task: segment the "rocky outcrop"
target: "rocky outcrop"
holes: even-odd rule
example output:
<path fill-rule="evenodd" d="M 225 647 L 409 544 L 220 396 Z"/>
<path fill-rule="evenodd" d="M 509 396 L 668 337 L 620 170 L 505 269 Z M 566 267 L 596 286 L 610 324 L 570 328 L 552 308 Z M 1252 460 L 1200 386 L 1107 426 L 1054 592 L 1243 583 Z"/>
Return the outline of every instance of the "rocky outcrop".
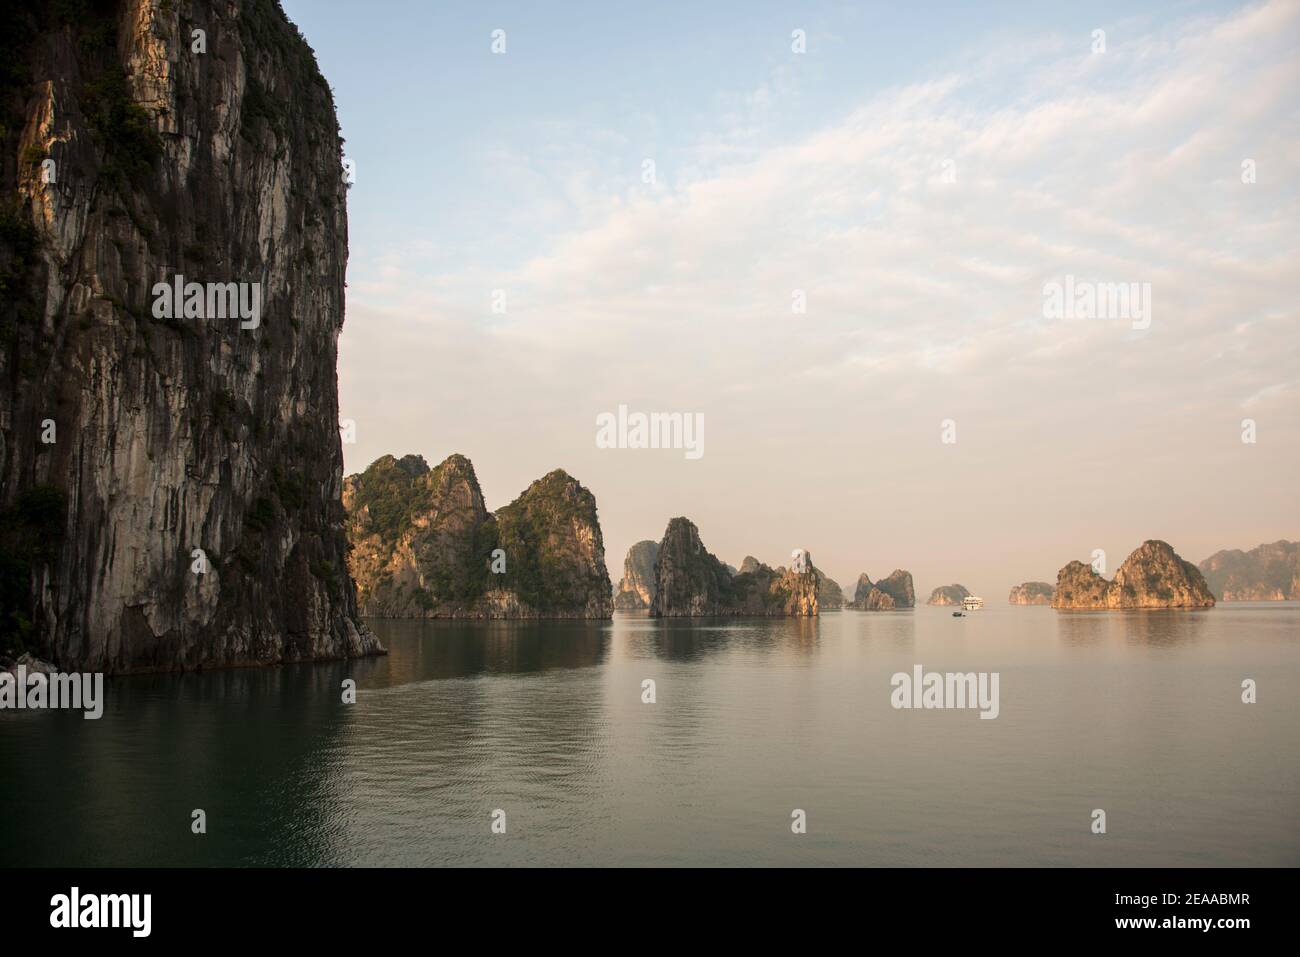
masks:
<path fill-rule="evenodd" d="M 971 594 L 965 587 L 959 584 L 935 587 L 927 601 L 927 605 L 946 606 L 961 605 L 963 600 Z"/>
<path fill-rule="evenodd" d="M 309 46 L 272 0 L 207 4 L 122 0 L 91 4 L 21 4 L 6 11 L 0 53 L 0 433 L 0 652 L 30 651 L 64 668 L 119 673 L 189 669 L 359 656 L 383 651 L 373 636 L 356 622 L 355 591 L 347 573 L 335 352 L 343 315 L 348 221 L 333 98 Z M 195 285 L 169 313 L 164 296 L 180 276 Z M 193 29 L 205 33 L 206 51 L 193 52 Z"/>
<path fill-rule="evenodd" d="M 1052 602 L 1052 607 L 1065 608 L 1101 608 L 1110 607 L 1108 595 L 1112 583 L 1101 576 L 1089 565 L 1074 559 L 1059 571 Z"/>
<path fill-rule="evenodd" d="M 357 583 L 361 614 L 387 618 L 609 618 L 612 613 L 611 591 L 594 496 L 560 469 L 533 483 L 520 497 L 494 514 L 488 512 L 471 462 L 462 455 L 453 455 L 432 470 L 420 455 L 396 459 L 390 455 L 378 459 L 363 473 L 346 478 L 343 499 L 348 514 L 349 568 Z"/>
<path fill-rule="evenodd" d="M 660 545 L 656 566 L 656 589 L 649 613 L 656 617 L 727 616 L 738 615 L 775 616 L 812 616 L 818 614 L 818 588 L 820 576 L 808 557 L 808 571 L 798 572 L 783 567 L 775 570 L 756 560 L 746 559 L 738 573 L 732 576 L 721 561 L 706 550 L 694 523 L 680 516 L 670 521 Z"/>
<path fill-rule="evenodd" d="M 848 607 L 857 610 L 879 611 L 912 608 L 915 604 L 915 596 L 912 578 L 908 571 L 897 569 L 886 578 L 873 584 L 865 572 L 860 575 L 855 590 L 855 597 Z"/>
<path fill-rule="evenodd" d="M 844 604 L 844 598 L 841 586 L 823 573 L 819 572 L 818 601 L 819 610 L 840 610 Z"/>
<path fill-rule="evenodd" d="M 1216 603 L 1199 569 L 1179 556 L 1164 541 L 1148 540 L 1138 547 L 1118 569 L 1113 580 L 1109 582 L 1087 565 L 1074 560 L 1060 570 L 1051 607 L 1065 609 L 1138 608 L 1210 608 Z"/>
<path fill-rule="evenodd" d="M 624 575 L 618 586 L 614 599 L 614 609 L 619 610 L 644 610 L 650 608 L 655 592 L 655 564 L 658 553 L 658 543 L 650 540 L 645 540 L 637 543 L 629 549 L 624 565 Z"/>
<path fill-rule="evenodd" d="M 1054 586 L 1046 582 L 1026 582 L 1011 588 L 1008 598 L 1008 603 L 1015 605 L 1050 605 L 1055 592 Z"/>
<path fill-rule="evenodd" d="M 1219 551 L 1200 563 L 1199 567 L 1212 593 L 1221 601 L 1257 601 L 1300 600 L 1300 543 L 1284 540 L 1280 540 L 1269 544 L 1262 544 L 1249 551 L 1235 549 Z"/>
<path fill-rule="evenodd" d="M 855 588 L 854 597 L 848 606 L 852 608 L 858 608 L 862 606 L 870 595 L 873 585 L 869 577 L 866 573 L 861 573 L 856 583 Z"/>

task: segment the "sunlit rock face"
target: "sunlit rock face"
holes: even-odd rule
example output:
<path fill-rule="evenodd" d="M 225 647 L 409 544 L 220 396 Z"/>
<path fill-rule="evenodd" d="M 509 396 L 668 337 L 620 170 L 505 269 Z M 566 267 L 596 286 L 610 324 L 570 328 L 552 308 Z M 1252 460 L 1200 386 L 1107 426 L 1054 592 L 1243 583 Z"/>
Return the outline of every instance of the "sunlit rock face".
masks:
<path fill-rule="evenodd" d="M 1128 608 L 1210 608 L 1216 603 L 1203 576 L 1197 567 L 1179 557 L 1166 542 L 1149 539 L 1136 549 L 1119 568 L 1113 580 L 1108 581 L 1080 561 L 1071 561 L 1059 571 L 1052 607 L 1064 609 Z"/>
<path fill-rule="evenodd" d="M 538 479 L 509 505 L 489 514 L 471 461 L 458 453 L 432 468 L 418 455 L 380 457 L 364 472 L 346 478 L 344 493 L 350 549 L 349 568 L 357 583 L 360 610 L 364 616 L 390 618 L 610 618 L 613 604 L 595 498 L 592 493 L 561 469 Z"/>
<path fill-rule="evenodd" d="M 615 610 L 646 610 L 652 604 L 655 592 L 655 564 L 658 554 L 658 542 L 646 540 L 637 543 L 630 548 L 624 562 L 624 577 L 620 580 L 614 599 Z"/>
<path fill-rule="evenodd" d="M 126 673 L 363 656 L 383 650 L 356 618 L 354 586 L 347 574 L 335 346 L 343 321 L 348 222 L 339 133 L 331 94 L 308 45 L 271 0 L 208 5 L 123 0 L 112 3 L 15 5 L 5 16 L 4 149 L 23 161 L 3 164 L 4 347 L 0 352 L 0 508 L 6 510 L 0 544 L 6 555 L 4 642 L 21 644 L 64 667 Z M 220 313 L 205 297 L 167 318 L 154 286 L 172 284 L 178 274 L 196 283 L 235 283 L 260 302 L 255 323 Z M 195 53 L 193 30 L 203 30 L 206 50 Z"/>

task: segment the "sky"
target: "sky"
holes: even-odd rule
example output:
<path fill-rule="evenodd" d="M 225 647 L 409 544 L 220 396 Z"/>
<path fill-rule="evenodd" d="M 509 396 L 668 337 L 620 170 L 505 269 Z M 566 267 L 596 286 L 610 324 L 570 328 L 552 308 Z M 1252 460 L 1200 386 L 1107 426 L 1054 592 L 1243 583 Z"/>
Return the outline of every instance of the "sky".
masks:
<path fill-rule="evenodd" d="M 356 443 L 343 445 L 347 473 L 385 454 L 468 455 L 493 510 L 555 467 L 567 470 L 595 494 L 613 580 L 633 542 L 660 538 L 671 516 L 691 517 L 710 551 L 735 566 L 748 553 L 777 566 L 798 546 L 841 585 L 910 569 L 920 598 L 954 581 L 997 601 L 1022 580 L 1053 580 L 1062 564 L 1105 550 L 1108 575 L 1145 538 L 1165 538 L 1187 560 L 1300 534 L 1300 0 L 1253 3 L 946 4 L 449 4 L 284 0 L 333 89 L 355 181 L 350 191 L 347 311 L 338 360 L 341 416 L 356 423 Z M 597 447 L 597 418 L 618 409 L 704 416 L 704 451 Z M 1081 287 L 1127 283 L 1150 309 L 1086 318 L 1057 318 L 1044 291 L 1069 277 Z"/>

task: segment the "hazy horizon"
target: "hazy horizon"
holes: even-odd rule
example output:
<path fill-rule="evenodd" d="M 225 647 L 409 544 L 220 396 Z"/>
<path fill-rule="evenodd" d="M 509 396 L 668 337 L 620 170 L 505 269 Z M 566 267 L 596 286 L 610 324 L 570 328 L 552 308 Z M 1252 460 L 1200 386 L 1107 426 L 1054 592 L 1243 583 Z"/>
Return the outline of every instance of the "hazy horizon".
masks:
<path fill-rule="evenodd" d="M 340 342 L 340 415 L 356 422 L 356 443 L 343 446 L 348 475 L 384 454 L 467 455 L 494 510 L 548 471 L 562 467 L 595 493 L 613 582 L 632 543 L 660 537 L 671 516 L 691 517 L 710 551 L 734 566 L 747 554 L 781 565 L 796 546 L 850 592 L 858 574 L 911 570 L 921 602 L 935 586 L 957 582 L 995 602 L 1022 580 L 1053 581 L 1060 566 L 1105 548 L 1108 576 L 1143 539 L 1164 539 L 1192 563 L 1220 550 L 1300 537 L 1298 332 L 1300 3 L 1165 3 L 1136 15 L 1121 5 L 936 10 L 745 7 L 547 10 L 511 5 L 357 17 L 340 3 L 284 2 L 312 46 L 334 91 L 355 183 L 349 194 L 350 259 L 347 320 Z M 597 448 L 596 418 L 619 407 L 704 416 L 704 452 Z M 1069 281 L 1150 285 L 1145 318 L 1049 319 L 1043 290 Z M 792 52 L 793 30 L 805 31 L 806 53 Z M 506 53 L 490 49 L 496 29 L 505 30 Z M 1254 421 L 1255 442 L 1242 442 L 1243 419 Z"/>

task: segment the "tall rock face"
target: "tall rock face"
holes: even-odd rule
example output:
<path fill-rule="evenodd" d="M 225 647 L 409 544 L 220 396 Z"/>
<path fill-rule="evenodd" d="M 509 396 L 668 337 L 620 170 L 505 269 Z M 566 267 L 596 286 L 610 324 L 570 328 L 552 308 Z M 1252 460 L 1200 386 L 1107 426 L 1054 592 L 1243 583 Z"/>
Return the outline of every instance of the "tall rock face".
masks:
<path fill-rule="evenodd" d="M 806 572 L 783 568 L 773 569 L 763 563 L 746 561 L 733 577 L 726 566 L 704 547 L 696 526 L 686 518 L 678 517 L 670 521 L 660 545 L 655 571 L 656 587 L 649 614 L 656 617 L 726 616 L 739 615 L 770 616 L 813 616 L 818 614 L 818 589 L 820 577 L 809 557 Z"/>
<path fill-rule="evenodd" d="M 1164 541 L 1148 540 L 1136 549 L 1119 568 L 1113 580 L 1107 581 L 1088 565 L 1074 560 L 1060 570 L 1051 607 L 1067 609 L 1136 608 L 1198 608 L 1213 607 L 1215 600 L 1198 568 L 1180 557 Z"/>
<path fill-rule="evenodd" d="M 964 599 L 971 594 L 968 589 L 959 584 L 935 587 L 927 601 L 927 605 L 942 606 L 948 606 L 961 605 Z"/>
<path fill-rule="evenodd" d="M 348 516 L 348 536 L 352 546 L 348 567 L 357 584 L 360 612 L 372 617 L 415 617 L 447 615 L 481 597 L 485 590 L 491 549 L 497 541 L 472 464 L 464 456 L 454 455 L 432 470 L 421 456 L 407 456 L 399 460 L 390 455 L 378 459 L 363 473 L 346 477 L 342 499 Z"/>
<path fill-rule="evenodd" d="M 119 0 L 115 2 L 13 5 L 0 39 L 0 343 L 0 655 L 27 649 L 66 668 L 128 673 L 359 656 L 383 651 L 357 621 L 354 586 L 347 576 L 335 348 L 343 320 L 347 225 L 339 133 L 331 94 L 310 48 L 272 0 L 240 0 L 219 4 Z M 163 295 L 180 277 L 196 284 L 169 313 Z M 193 30 L 204 30 L 206 50 L 195 53 Z"/>
<path fill-rule="evenodd" d="M 509 567 L 489 596 L 490 617 L 605 618 L 612 617 L 612 592 L 594 495 L 565 472 L 557 469 L 531 484 L 516 500 L 495 512 L 499 548 L 503 551 Z"/>
<path fill-rule="evenodd" d="M 462 455 L 453 455 L 431 470 L 421 456 L 389 457 L 378 459 L 363 473 L 346 478 L 343 497 L 348 517 L 347 530 L 352 549 L 348 564 L 357 584 L 361 614 L 389 618 L 608 618 L 612 613 L 612 598 L 595 500 L 590 492 L 560 469 L 533 483 L 520 497 L 494 514 L 488 512 L 471 462 Z"/>
<path fill-rule="evenodd" d="M 1056 592 L 1056 586 L 1043 581 L 1026 581 L 1026 583 L 1011 586 L 1010 592 L 1006 598 L 1007 605 L 1050 605 L 1052 598 Z"/>
<path fill-rule="evenodd" d="M 855 597 L 848 607 L 858 610 L 880 611 L 913 608 L 915 604 L 915 593 L 911 574 L 905 570 L 897 569 L 885 578 L 873 584 L 866 573 L 860 574 L 855 590 Z"/>
<path fill-rule="evenodd" d="M 1235 549 L 1219 551 L 1200 563 L 1199 567 L 1212 593 L 1222 601 L 1251 601 L 1300 600 L 1300 543 L 1282 540 L 1268 544 L 1262 544 L 1249 551 Z"/>
<path fill-rule="evenodd" d="M 1026 582 L 1012 587 L 1009 593 L 1008 602 L 1013 605 L 1051 605 L 1056 588 L 1048 582 Z"/>
<path fill-rule="evenodd" d="M 649 608 L 652 603 L 655 592 L 655 564 L 658 554 L 658 543 L 650 540 L 644 540 L 633 545 L 629 550 L 624 562 L 624 577 L 620 580 L 614 599 L 614 609 L 619 610 L 644 610 Z"/>

